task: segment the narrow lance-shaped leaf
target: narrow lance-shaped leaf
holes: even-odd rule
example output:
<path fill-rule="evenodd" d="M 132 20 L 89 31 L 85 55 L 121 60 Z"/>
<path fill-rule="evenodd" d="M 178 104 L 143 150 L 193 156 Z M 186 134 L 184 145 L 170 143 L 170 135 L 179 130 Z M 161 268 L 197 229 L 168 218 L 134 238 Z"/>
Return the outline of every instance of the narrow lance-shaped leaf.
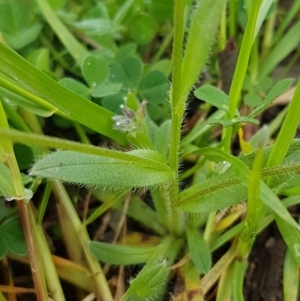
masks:
<path fill-rule="evenodd" d="M 157 247 L 139 247 L 127 246 L 115 245 L 93 241 L 89 243 L 90 251 L 100 260 L 107 263 L 114 265 L 129 265 L 145 263 L 149 259 L 150 259 L 153 254 L 157 249 Z"/>
<path fill-rule="evenodd" d="M 141 271 L 136 278 L 131 281 L 130 286 L 128 290 L 121 300 L 124 301 L 129 299 L 125 297 L 132 295 L 136 295 L 138 298 L 142 298 L 142 300 L 146 300 L 148 298 L 153 298 L 153 296 L 157 295 L 164 283 L 166 282 L 169 272 L 167 268 L 167 261 L 163 261 L 160 263 L 143 266 L 145 267 Z"/>
<path fill-rule="evenodd" d="M 294 80 L 292 79 L 283 79 L 275 84 L 270 90 L 267 94 L 265 98 L 262 103 L 251 112 L 248 117 L 251 118 L 255 117 L 256 115 L 262 111 L 277 97 L 289 89 Z"/>
<path fill-rule="evenodd" d="M 165 164 L 161 155 L 153 151 L 143 150 L 135 150 L 127 153 L 127 158 L 120 159 L 115 157 L 106 157 L 94 155 L 84 154 L 76 152 L 66 151 L 59 151 L 45 157 L 35 164 L 31 171 L 32 175 L 48 178 L 57 179 L 67 182 L 89 186 L 101 186 L 113 189 L 136 187 L 141 187 L 157 185 L 170 181 L 173 177 L 173 173 L 169 167 Z"/>
<path fill-rule="evenodd" d="M 180 208 L 185 211 L 192 212 L 210 212 L 232 206 L 247 199 L 247 190 L 235 173 L 231 166 L 228 170 L 212 178 L 196 184 L 181 192 L 180 197 Z M 300 153 L 299 149 L 300 145 L 300 140 L 294 140 L 291 145 L 287 155 L 281 165 L 262 169 L 261 178 L 264 179 L 271 177 L 272 188 L 279 192 L 282 189 L 286 189 L 290 184 L 293 184 L 291 175 L 300 171 Z M 252 153 L 242 157 L 239 159 L 246 164 L 250 168 L 252 165 L 256 153 Z M 273 146 L 264 147 L 264 167 L 273 147 Z"/>
<path fill-rule="evenodd" d="M 211 104 L 219 109 L 224 111 L 227 112 L 228 110 L 228 106 L 229 100 L 228 95 L 216 87 L 208 85 L 204 85 L 194 91 L 194 95 L 199 99 Z"/>
<path fill-rule="evenodd" d="M 215 35 L 218 27 L 223 9 L 226 1 L 222 0 L 217 0 L 213 1 L 209 0 L 201 0 L 203 1 L 198 1 L 197 6 L 193 15 L 191 23 L 182 67 L 182 77 L 181 75 L 182 83 L 181 94 L 186 95 L 194 84 L 205 64 L 212 44 L 215 39 Z"/>
<path fill-rule="evenodd" d="M 275 194 L 272 191 L 264 182 L 260 181 L 260 198 L 262 202 L 266 205 L 283 220 L 288 224 L 294 229 L 299 232 L 300 226 L 296 222 L 289 213 L 285 207 Z M 239 159 L 233 156 L 228 154 L 221 150 L 216 148 L 207 147 L 200 150 L 201 153 L 214 161 L 219 161 L 226 160 L 232 164 L 236 173 L 244 185 L 248 186 L 250 176 L 251 172 L 243 162 Z"/>
<path fill-rule="evenodd" d="M 197 229 L 193 229 L 189 228 L 187 231 L 187 236 L 189 253 L 192 260 L 197 269 L 202 273 L 207 274 L 210 269 L 212 264 L 210 252 L 206 242 L 204 239 L 202 234 Z"/>
<path fill-rule="evenodd" d="M 273 166 L 281 163 L 285 156 L 292 142 L 297 127 L 300 121 L 299 112 L 300 104 L 299 100 L 300 94 L 300 81 L 299 79 L 297 86 L 294 96 L 292 99 L 288 112 L 282 126 L 276 141 L 267 162 L 267 166 Z M 300 234 L 298 230 L 294 228 L 291 224 L 287 223 L 283 217 L 278 214 L 275 217 L 276 222 L 285 242 L 289 248 L 297 263 L 298 267 L 300 267 Z"/>
<path fill-rule="evenodd" d="M 98 132 L 119 142 L 122 142 L 126 139 L 123 133 L 113 130 L 113 123 L 112 119 L 113 113 L 70 91 L 58 83 L 36 68 L 23 58 L 16 53 L 11 49 L 2 43 L 0 43 L 0 85 L 14 93 L 24 97 L 33 102 L 49 110 L 58 112 Z"/>

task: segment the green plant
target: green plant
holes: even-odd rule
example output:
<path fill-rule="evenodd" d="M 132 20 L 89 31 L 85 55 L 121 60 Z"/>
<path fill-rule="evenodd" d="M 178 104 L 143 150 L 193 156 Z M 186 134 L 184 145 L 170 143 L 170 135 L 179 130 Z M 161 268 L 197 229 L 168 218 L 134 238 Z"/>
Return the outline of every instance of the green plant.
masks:
<path fill-rule="evenodd" d="M 275 220 L 289 250 L 284 268 L 285 275 L 294 271 L 292 281 L 284 277 L 284 287 L 297 280 L 296 270 L 299 266 L 300 227 L 286 208 L 300 202 L 291 194 L 299 195 L 299 140 L 293 140 L 300 118 L 300 82 L 298 82 L 292 100 L 274 144 L 266 147 L 263 129 L 259 131 L 256 141 L 248 142 L 243 139 L 243 127 L 247 124 L 258 124 L 257 115 L 266 110 L 274 99 L 290 88 L 293 79 L 284 79 L 271 86 L 270 73 L 282 58 L 282 41 L 277 33 L 277 43 L 272 50 L 264 47 L 262 57 L 267 58 L 259 69 L 259 31 L 265 17 L 270 23 L 274 12 L 271 1 L 246 1 L 248 20 L 244 27 L 239 55 L 229 95 L 209 84 L 193 89 L 209 57 L 219 27 L 219 48 L 224 38 L 226 0 L 199 0 L 194 6 L 183 0 L 174 1 L 174 27 L 149 65 L 144 65 L 140 48 L 152 41 L 162 21 L 172 18 L 167 13 L 173 2 L 167 1 L 164 7 L 159 1 L 151 1 L 148 7 L 143 1 L 120 1 L 114 4 L 100 2 L 97 6 L 89 8 L 80 21 L 72 19 L 63 24 L 45 0 L 37 0 L 36 4 L 77 64 L 77 68 L 66 68 L 73 74 L 82 74 L 80 82 L 66 77 L 57 82 L 35 67 L 4 44 L 0 43 L 0 127 L 0 190 L 4 198 L 17 201 L 23 226 L 38 299 L 46 300 L 48 293 L 56 300 L 65 300 L 58 277 L 63 275 L 63 264 L 51 256 L 42 229 L 42 223 L 52 190 L 56 200 L 60 225 L 70 259 L 68 280 L 86 290 L 95 292 L 98 298 L 109 301 L 114 299 L 104 274 L 107 267 L 103 268 L 98 261 L 111 265 L 144 265 L 119 300 L 163 300 L 172 271 L 176 268 L 176 279 L 181 285 L 180 290 L 172 294 L 173 300 L 204 300 L 204 296 L 220 277 L 217 300 L 243 300 L 243 280 L 247 266 L 247 259 L 259 231 Z M 138 233 L 134 241 L 138 245 L 110 244 L 90 240 L 86 227 L 112 208 L 122 211 L 121 221 L 116 230 L 115 242 L 120 234 L 122 222 L 127 215 L 150 229 L 156 236 L 150 245 L 143 243 L 143 233 Z M 81 221 L 71 200 L 60 181 L 84 186 L 102 203 Z M 182 129 L 191 89 L 210 108 L 215 107 L 217 111 L 204 122 L 199 123 L 183 138 Z M 60 126 L 74 126 L 81 142 L 44 136 L 37 116 L 50 117 L 53 113 L 61 118 Z M 23 177 L 17 164 L 21 161 L 13 148 L 12 141 L 29 146 L 33 157 L 38 159 L 30 169 L 29 176 Z M 55 78 L 57 74 L 51 72 L 49 66 L 49 54 L 42 49 L 35 50 L 29 60 Z M 105 45 L 104 49 L 90 53 L 70 34 L 67 25 L 78 35 L 82 34 L 93 45 Z M 90 144 L 87 128 L 106 137 L 114 148 L 98 147 Z M 40 178 L 53 180 L 46 184 L 37 211 L 30 200 L 41 184 Z M 223 125 L 221 141 L 206 141 L 205 136 L 217 123 Z M 171 82 L 169 86 L 170 60 L 159 60 L 173 34 Z M 242 153 L 238 158 L 230 154 L 232 140 L 238 132 Z M 229 21 L 231 33 L 236 34 L 235 9 L 235 1 L 230 1 Z M 231 246 L 217 262 L 213 263 L 211 253 L 231 241 Z M 242 116 L 239 109 L 241 95 L 252 108 L 247 116 Z M 144 188 L 149 190 L 154 209 L 142 202 Z M 194 167 L 181 173 L 181 163 L 191 159 Z M 236 207 L 236 212 L 220 218 L 220 211 L 229 207 Z M 182 186 L 182 181 L 193 174 L 192 185 L 187 188 Z M 118 31 L 123 44 L 119 48 L 113 36 Z M 75 271 L 82 281 L 70 280 Z M 289 32 L 289 36 L 299 27 L 297 22 Z M 60 58 L 60 64 L 65 67 L 68 61 Z M 126 43 L 129 35 L 136 43 Z M 268 35 L 274 33 L 266 25 Z M 274 132 L 267 132 L 267 141 Z M 282 202 L 277 195 L 286 196 Z M 79 272 L 75 262 L 82 266 Z M 290 52 L 296 47 L 292 42 Z M 189 22 L 185 15 L 191 15 Z M 126 149 L 119 151 L 119 145 Z M 27 171 L 29 163 L 24 163 Z"/>

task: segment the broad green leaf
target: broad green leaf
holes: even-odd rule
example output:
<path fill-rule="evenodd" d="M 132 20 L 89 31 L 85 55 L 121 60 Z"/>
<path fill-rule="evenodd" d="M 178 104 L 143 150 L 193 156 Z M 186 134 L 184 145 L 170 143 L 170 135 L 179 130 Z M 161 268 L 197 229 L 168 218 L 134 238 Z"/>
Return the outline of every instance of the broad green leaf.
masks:
<path fill-rule="evenodd" d="M 250 113 L 248 117 L 251 118 L 255 117 L 256 115 L 262 111 L 277 97 L 289 89 L 292 84 L 294 80 L 292 79 L 283 79 L 275 84 L 269 91 L 266 96 L 262 103 Z"/>
<path fill-rule="evenodd" d="M 151 42 L 151 41 L 154 37 L 156 33 L 156 25 L 152 19 L 153 18 L 148 15 L 144 14 L 142 15 L 138 15 L 133 18 L 130 23 L 130 27 L 129 29 L 132 37 L 138 45 L 145 45 Z"/>
<path fill-rule="evenodd" d="M 105 96 L 102 101 L 102 103 L 103 107 L 112 112 L 113 112 L 118 115 L 122 114 L 122 112 L 120 108 L 120 105 L 124 105 L 125 101 L 126 103 L 127 95 L 127 91 L 121 90 L 118 93 Z M 112 85 L 118 85 L 121 83 L 116 83 Z"/>
<path fill-rule="evenodd" d="M 270 90 L 273 84 L 273 80 L 269 77 L 265 77 L 265 78 L 260 79 L 252 89 L 254 88 L 254 91 L 258 93 L 260 92 L 264 92 L 269 90 L 269 88 Z"/>
<path fill-rule="evenodd" d="M 109 66 L 107 62 L 103 59 L 92 56 L 89 56 L 84 59 L 82 68 L 83 74 L 86 80 L 90 87 L 94 88 L 94 87 L 103 85 L 108 80 L 110 73 Z"/>
<path fill-rule="evenodd" d="M 194 229 L 188 228 L 187 230 L 187 234 L 188 248 L 190 256 L 194 264 L 198 270 L 202 273 L 207 274 L 208 272 L 211 268 L 212 263 L 211 259 L 211 255 L 207 244 L 203 237 L 203 236 L 199 231 L 198 229 Z"/>
<path fill-rule="evenodd" d="M 15 37 L 13 36 L 5 37 L 5 39 L 8 45 L 13 48 L 17 50 L 24 48 L 24 47 L 33 42 L 37 39 L 42 29 L 42 25 L 40 24 L 35 24 L 25 29 L 19 33 L 19 36 Z"/>
<path fill-rule="evenodd" d="M 194 185 L 180 193 L 180 208 L 186 211 L 193 212 L 209 212 L 218 210 L 232 206 L 247 199 L 247 189 L 240 181 L 231 167 L 224 173 Z M 283 184 L 283 189 L 285 189 L 287 185 L 292 178 L 291 175 L 300 170 L 300 166 L 299 162 L 300 154 L 299 150 L 300 144 L 300 140 L 294 140 L 285 159 L 284 160 L 281 165 L 269 168 L 263 168 L 261 176 L 263 180 L 272 176 L 272 188 L 277 191 L 280 190 L 280 184 Z M 251 168 L 254 159 L 255 153 L 241 157 L 241 161 Z M 269 146 L 264 149 L 264 166 L 265 166 L 272 147 Z"/>
<path fill-rule="evenodd" d="M 198 2 L 190 24 L 189 32 L 183 62 L 181 79 L 182 83 L 181 94 L 186 95 L 199 77 L 199 75 L 205 64 L 211 47 L 215 39 L 215 35 L 221 18 L 221 14 L 227 1 L 221 0 L 217 0 L 213 1 L 209 0 L 203 0 Z"/>
<path fill-rule="evenodd" d="M 261 97 L 259 97 L 256 93 L 252 92 L 245 94 L 244 98 L 243 99 L 244 103 L 251 107 L 255 107 L 260 105 L 261 103 Z"/>
<path fill-rule="evenodd" d="M 14 217 L 5 221 L 5 222 L 0 225 L 0 237 L 1 237 L 6 240 L 8 246 L 11 253 L 23 256 L 27 254 L 27 249 L 23 232 L 20 220 L 18 217 Z"/>
<path fill-rule="evenodd" d="M 172 63 L 171 60 L 167 59 L 165 59 L 158 62 L 152 66 L 151 65 L 150 71 L 152 71 L 156 70 L 161 72 L 167 77 L 169 77 L 171 72 L 172 67 Z"/>
<path fill-rule="evenodd" d="M 211 119 L 209 122 L 209 124 L 222 124 L 225 128 L 236 124 L 245 123 L 259 124 L 259 121 L 256 119 L 245 117 L 237 117 L 230 120 L 222 119 L 219 120 L 215 119 Z"/>
<path fill-rule="evenodd" d="M 115 55 L 115 59 L 119 62 L 121 62 L 130 57 L 135 53 L 137 49 L 137 45 L 134 43 L 130 43 L 125 45 L 124 45 L 119 48 L 118 49 Z"/>
<path fill-rule="evenodd" d="M 111 244 L 92 241 L 88 244 L 91 251 L 99 260 L 109 264 L 116 265 L 131 265 L 144 263 L 150 259 L 153 254 L 157 249 L 156 247 L 139 247 L 129 246 L 115 245 Z"/>
<path fill-rule="evenodd" d="M 289 213 L 285 207 L 279 199 L 266 184 L 262 181 L 260 181 L 260 198 L 262 202 L 266 205 L 280 218 L 296 230 L 299 231 L 300 227 Z M 219 162 L 220 161 L 225 160 L 231 163 L 237 175 L 243 184 L 247 187 L 248 185 L 251 173 L 243 161 L 231 155 L 230 155 L 219 149 L 210 147 L 200 149 L 200 153 L 209 158 L 211 158 L 215 161 Z"/>
<path fill-rule="evenodd" d="M 97 86 L 93 89 L 92 90 L 92 96 L 98 98 L 96 97 L 100 98 L 118 93 L 119 93 L 120 90 L 122 86 L 122 83 L 113 83 L 107 82 L 107 83 L 101 86 Z"/>
<path fill-rule="evenodd" d="M 138 87 L 139 84 L 142 76 L 142 67 L 143 69 L 142 63 L 139 59 L 131 57 L 129 57 L 120 64 L 113 65 L 111 68 L 110 82 L 115 83 L 122 83 L 125 89 L 126 88 L 131 88 Z"/>
<path fill-rule="evenodd" d="M 112 118 L 113 114 L 107 110 L 73 93 L 62 86 L 34 67 L 24 59 L 4 44 L 0 42 L 0 85 L 14 93 L 19 95 L 44 108 L 51 111 L 55 110 L 68 117 L 90 128 L 119 142 L 122 142 L 126 139 L 123 133 L 113 130 L 113 123 Z"/>
<path fill-rule="evenodd" d="M 50 178 L 59 179 L 66 182 L 91 186 L 102 186 L 114 189 L 136 187 L 144 187 L 161 184 L 172 180 L 173 173 L 169 167 L 164 162 L 163 158 L 156 152 L 145 150 L 137 150 L 126 153 L 126 159 L 118 158 L 118 153 L 116 152 L 116 157 L 107 157 L 91 155 L 68 151 L 59 151 L 46 156 L 35 164 L 31 171 L 32 175 Z"/>
<path fill-rule="evenodd" d="M 228 110 L 228 104 L 229 102 L 228 95 L 216 87 L 208 85 L 204 85 L 194 91 L 194 95 L 199 99 L 211 104 L 219 109 L 224 111 L 227 112 Z"/>
<path fill-rule="evenodd" d="M 91 90 L 90 88 L 83 84 L 71 78 L 63 78 L 59 83 L 66 88 L 79 95 L 85 98 L 87 98 L 90 96 Z"/>
<path fill-rule="evenodd" d="M 152 70 L 154 71 L 151 71 L 143 78 L 139 87 L 139 93 L 143 99 L 149 102 L 149 104 L 160 104 L 166 102 L 168 98 L 168 92 L 170 88 L 170 85 L 168 80 L 165 75 L 161 72 L 157 70 Z"/>

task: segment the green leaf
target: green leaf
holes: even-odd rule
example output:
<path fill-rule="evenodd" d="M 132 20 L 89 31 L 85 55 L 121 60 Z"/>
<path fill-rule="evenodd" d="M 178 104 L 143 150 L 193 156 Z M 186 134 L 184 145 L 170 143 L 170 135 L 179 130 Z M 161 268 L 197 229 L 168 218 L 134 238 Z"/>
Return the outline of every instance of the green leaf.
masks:
<path fill-rule="evenodd" d="M 168 92 L 170 88 L 170 85 L 168 80 L 165 75 L 161 72 L 157 70 L 152 70 L 154 71 L 151 71 L 143 78 L 139 87 L 139 93 L 143 99 L 148 101 L 150 105 L 151 104 L 159 104 L 164 103 L 167 101 L 168 97 Z"/>
<path fill-rule="evenodd" d="M 11 198 L 17 195 L 15 190 L 13 178 L 9 169 L 3 162 L 0 162 L 0 190 L 5 197 L 10 199 Z"/>
<path fill-rule="evenodd" d="M 169 273 L 167 267 L 166 261 L 150 266 L 146 265 L 141 271 L 135 279 L 130 282 L 130 286 L 128 290 L 133 294 L 136 294 L 140 298 L 144 298 L 144 299 L 152 297 L 156 295 L 159 291 L 162 286 L 166 281 Z"/>
<path fill-rule="evenodd" d="M 275 213 L 288 224 L 295 229 L 300 230 L 300 226 L 296 222 L 279 199 L 266 184 L 262 181 L 260 181 L 260 197 L 261 201 L 271 209 L 271 211 Z M 205 156 L 212 158 L 217 162 L 225 160 L 231 163 L 236 173 L 244 185 L 248 186 L 249 181 L 251 174 L 250 170 L 247 167 L 241 160 L 231 155 L 230 155 L 219 149 L 210 147 L 208 147 L 200 150 L 199 152 Z"/>
<path fill-rule="evenodd" d="M 154 37 L 156 33 L 156 27 L 154 22 L 150 16 L 145 14 L 143 15 L 139 15 L 133 18 L 130 23 L 130 27 L 129 29 L 132 37 L 138 45 L 145 45 L 151 42 L 151 41 Z"/>
<path fill-rule="evenodd" d="M 11 252 L 20 256 L 23 256 L 27 254 L 27 249 L 25 240 L 20 220 L 18 217 L 14 217 L 5 221 L 5 222 L 0 225 L 0 237 L 2 237 L 6 242 L 9 248 L 10 252 Z"/>
<path fill-rule="evenodd" d="M 171 130 L 171 121 L 169 120 L 167 120 L 156 130 L 155 135 L 155 139 L 154 137 L 155 142 L 154 143 L 157 151 L 165 158 L 167 158 L 167 156 L 169 149 L 169 145 Z"/>
<path fill-rule="evenodd" d="M 146 187 L 161 184 L 172 180 L 173 174 L 170 168 L 164 163 L 164 159 L 157 152 L 145 150 L 134 150 L 124 154 L 112 151 L 114 156 L 110 157 L 91 155 L 68 151 L 59 151 L 46 156 L 35 164 L 31 171 L 32 175 L 48 178 L 53 178 L 72 183 L 90 186 L 102 186 L 114 189 L 136 187 Z"/>
<path fill-rule="evenodd" d="M 107 62 L 104 59 L 92 56 L 89 56 L 84 59 L 82 68 L 83 74 L 86 80 L 90 87 L 94 88 L 94 87 L 103 85 L 109 78 L 110 72 L 109 66 Z"/>
<path fill-rule="evenodd" d="M 56 111 L 63 115 L 76 121 L 100 133 L 120 142 L 124 142 L 125 138 L 124 134 L 113 130 L 113 123 L 112 118 L 113 114 L 107 110 L 71 92 L 36 68 L 29 63 L 4 44 L 0 42 L 0 86 L 1 86 L 25 98 L 31 102 L 37 104 L 45 109 L 52 111 Z"/>
<path fill-rule="evenodd" d="M 209 212 L 218 210 L 232 206 L 247 199 L 247 190 L 236 175 L 232 167 L 225 172 L 219 175 L 194 185 L 180 193 L 180 209 L 190 212 Z M 263 168 L 261 175 L 262 179 L 272 178 L 271 184 L 273 189 L 279 190 L 282 183 L 285 190 L 287 185 L 292 178 L 292 174 L 300 170 L 300 166 L 299 162 L 300 158 L 300 154 L 299 150 L 300 144 L 300 140 L 295 140 L 291 145 L 288 154 L 281 165 L 268 168 Z M 252 153 L 252 154 L 241 157 L 241 161 L 245 163 L 250 168 L 253 164 L 254 159 L 256 152 Z M 265 166 L 272 147 L 269 146 L 264 149 L 264 166 Z M 214 160 L 217 158 L 212 158 L 210 159 Z"/>
<path fill-rule="evenodd" d="M 205 64 L 211 47 L 215 39 L 215 35 L 221 18 L 221 14 L 227 1 L 221 0 L 217 0 L 213 1 L 209 0 L 203 0 L 198 2 L 194 13 L 193 14 L 188 36 L 182 69 L 182 74 L 181 79 L 182 83 L 181 94 L 186 95 L 199 77 L 199 75 Z"/>
<path fill-rule="evenodd" d="M 30 53 L 30 54 L 28 57 L 28 61 L 40 70 L 45 71 L 51 71 L 49 70 L 50 62 L 50 53 L 49 49 L 44 48 L 40 48 Z"/>
<path fill-rule="evenodd" d="M 153 18 L 157 20 L 162 21 L 172 20 L 173 14 L 173 1 L 171 0 L 163 0 L 165 1 L 157 0 L 153 0 L 151 1 L 150 12 Z"/>
<path fill-rule="evenodd" d="M 299 230 L 294 227 L 286 222 L 287 221 L 283 219 L 278 216 L 275 216 L 276 223 L 283 238 L 288 247 L 296 262 L 298 266 L 298 269 L 300 266 L 300 234 Z"/>
<path fill-rule="evenodd" d="M 254 92 L 250 92 L 250 93 L 245 94 L 244 99 L 243 98 L 244 103 L 251 107 L 255 107 L 260 105 L 261 103 L 261 98 L 255 93 Z"/>
<path fill-rule="evenodd" d="M 137 45 L 134 43 L 129 43 L 125 45 L 124 45 L 119 48 L 118 49 L 115 55 L 115 59 L 119 62 L 121 62 L 130 57 L 135 53 L 137 49 Z"/>
<path fill-rule="evenodd" d="M 300 109 L 300 80 L 298 80 L 297 86 L 293 97 L 289 106 L 288 111 L 284 120 L 270 156 L 268 161 L 267 166 L 272 166 L 280 164 L 286 155 L 294 137 L 298 126 L 300 122 L 300 117 L 299 113 Z"/>
<path fill-rule="evenodd" d="M 98 98 L 96 97 L 100 98 L 119 93 L 120 90 L 123 84 L 121 83 L 111 83 L 109 82 L 101 86 L 97 86 L 93 89 L 92 90 L 92 96 Z"/>
<path fill-rule="evenodd" d="M 135 58 L 129 57 L 120 64 L 113 65 L 111 68 L 110 82 L 113 83 L 122 83 L 125 89 L 126 88 L 134 88 L 138 87 L 139 84 L 142 76 L 142 67 L 143 69 L 142 63 L 139 59 Z"/>
<path fill-rule="evenodd" d="M 172 63 L 171 60 L 167 59 L 163 59 L 156 63 L 151 66 L 150 71 L 152 71 L 156 70 L 161 72 L 168 78 L 170 75 L 172 67 Z"/>
<path fill-rule="evenodd" d="M 93 241 L 89 243 L 89 247 L 92 253 L 100 260 L 109 264 L 116 265 L 128 265 L 139 264 L 144 263 L 149 260 L 157 248 L 155 247 L 137 247 L 129 246 L 115 245 Z"/>
<path fill-rule="evenodd" d="M 39 116 L 45 117 L 49 117 L 53 115 L 54 114 L 56 110 L 54 107 L 50 108 L 44 107 L 31 101 L 30 101 L 26 98 L 14 93 L 11 91 L 0 86 L 0 90 L 1 94 L 5 97 L 4 102 L 11 106 L 17 105 L 26 109 L 30 112 Z"/>
<path fill-rule="evenodd" d="M 262 63 L 258 69 L 259 73 L 259 79 L 268 76 L 281 61 L 286 57 L 295 49 L 298 47 L 300 41 L 300 37 L 299 33 L 300 29 L 300 21 L 298 21 L 282 38 L 274 47 Z"/>
<path fill-rule="evenodd" d="M 199 99 L 208 103 L 216 107 L 221 110 L 225 111 L 226 113 L 228 110 L 228 106 L 229 100 L 228 95 L 216 87 L 209 85 L 204 85 L 194 91 L 194 95 Z"/>
<path fill-rule="evenodd" d="M 247 257 L 251 250 L 253 242 L 256 236 L 259 224 L 261 212 L 263 206 L 260 200 L 260 190 L 261 170 L 263 158 L 263 152 L 261 148 L 257 152 L 254 161 L 251 173 L 249 180 L 248 191 L 248 199 L 245 226 L 240 236 L 240 242 L 238 252 L 238 257 L 243 258 Z"/>
<path fill-rule="evenodd" d="M 9 247 L 5 238 L 3 237 L 2 236 L 0 232 L 0 259 L 2 259 L 6 256 L 9 251 Z"/>
<path fill-rule="evenodd" d="M 248 117 L 251 118 L 252 118 L 262 111 L 277 97 L 289 89 L 292 84 L 294 80 L 295 79 L 283 79 L 275 84 L 270 90 L 267 94 L 265 98 L 261 104 L 250 113 Z"/>
<path fill-rule="evenodd" d="M 194 264 L 198 270 L 202 273 L 207 274 L 211 268 L 212 265 L 211 256 L 209 249 L 206 242 L 203 237 L 203 236 L 199 231 L 198 229 L 187 228 L 187 232 L 188 248 L 190 256 Z"/>
<path fill-rule="evenodd" d="M 83 47 L 81 43 L 79 43 L 60 20 L 51 8 L 47 0 L 36 0 L 36 4 L 37 3 L 45 19 L 58 37 L 62 43 L 77 63 L 80 66 L 85 57 L 89 55 L 89 52 Z"/>
<path fill-rule="evenodd" d="M 299 290 L 299 268 L 297 265 L 297 263 L 293 257 L 290 251 L 287 251 L 285 256 L 283 274 L 283 292 L 284 296 L 283 299 L 286 300 L 292 301 L 296 301 L 298 300 Z"/>
<path fill-rule="evenodd" d="M 0 2 L 0 30 L 6 43 L 11 47 L 18 50 L 26 46 L 35 40 L 38 36 L 42 28 L 41 24 L 36 23 L 32 25 L 33 13 L 32 9 L 28 3 L 22 1 L 16 0 L 5 0 Z"/>
<path fill-rule="evenodd" d="M 79 95 L 85 98 L 88 98 L 91 92 L 91 89 L 86 86 L 78 81 L 71 78 L 63 78 L 59 83 L 66 88 Z"/>
<path fill-rule="evenodd" d="M 245 123 L 259 124 L 259 121 L 256 119 L 245 117 L 237 117 L 230 120 L 222 119 L 211 119 L 209 122 L 209 124 L 222 124 L 225 128 L 236 124 Z"/>
<path fill-rule="evenodd" d="M 102 103 L 103 107 L 114 113 L 118 115 L 122 114 L 122 112 L 120 108 L 120 105 L 124 105 L 125 101 L 126 103 L 127 95 L 128 95 L 127 91 L 121 90 L 118 93 L 105 96 L 102 101 Z M 119 83 L 117 83 L 113 85 L 119 85 Z"/>

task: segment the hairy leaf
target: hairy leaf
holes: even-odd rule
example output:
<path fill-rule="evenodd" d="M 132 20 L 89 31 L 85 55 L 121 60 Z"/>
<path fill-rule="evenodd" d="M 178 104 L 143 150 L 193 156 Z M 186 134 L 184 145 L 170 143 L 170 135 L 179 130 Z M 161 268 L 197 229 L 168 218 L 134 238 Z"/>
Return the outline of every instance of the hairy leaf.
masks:
<path fill-rule="evenodd" d="M 31 175 L 54 179 L 59 179 L 66 182 L 91 186 L 102 186 L 114 189 L 123 188 L 153 186 L 172 180 L 173 173 L 169 167 L 165 164 L 163 159 L 160 154 L 153 151 L 145 150 L 136 150 L 126 153 L 125 158 L 121 153 L 115 152 L 111 152 L 116 156 L 112 157 L 92 155 L 69 151 L 59 151 L 46 156 L 35 164 L 31 171 Z"/>
<path fill-rule="evenodd" d="M 247 187 L 249 182 L 249 180 L 251 173 L 243 161 L 231 155 L 230 155 L 219 149 L 210 147 L 200 149 L 200 153 L 210 158 L 213 158 L 213 161 L 219 162 L 220 161 L 225 160 L 231 163 L 240 181 Z M 267 185 L 262 181 L 260 181 L 260 198 L 263 203 L 268 206 L 271 210 L 292 227 L 298 231 L 300 230 L 300 226 L 296 222 L 289 213 L 283 204 Z M 298 156 L 300 153 L 298 150 Z"/>
<path fill-rule="evenodd" d="M 232 206 L 247 199 L 247 188 L 241 183 L 232 166 L 226 172 L 191 187 L 181 192 L 180 197 L 180 208 L 186 211 L 193 212 L 210 212 Z M 268 177 L 272 177 L 271 188 L 278 190 L 288 186 L 288 181 L 292 180 L 292 174 L 300 170 L 300 153 L 299 149 L 300 145 L 300 140 L 294 140 L 285 159 L 284 160 L 281 165 L 262 169 L 261 178 L 265 179 Z M 240 160 L 250 168 L 254 162 L 255 153 L 241 157 Z M 273 146 L 264 148 L 264 167 Z M 214 160 L 218 158 L 211 158 Z"/>

